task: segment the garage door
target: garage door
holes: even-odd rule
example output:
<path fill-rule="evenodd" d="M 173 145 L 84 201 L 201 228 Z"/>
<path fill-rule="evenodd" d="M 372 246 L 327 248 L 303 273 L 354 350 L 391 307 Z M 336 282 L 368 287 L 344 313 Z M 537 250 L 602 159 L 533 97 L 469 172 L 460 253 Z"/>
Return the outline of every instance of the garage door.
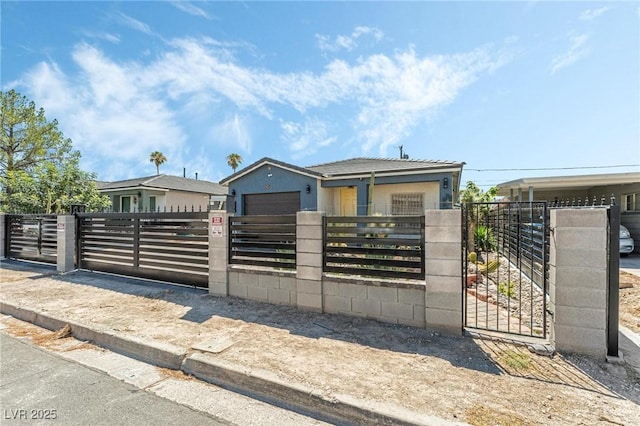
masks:
<path fill-rule="evenodd" d="M 276 193 L 254 194 L 247 194 L 243 195 L 243 215 L 269 215 L 294 214 L 300 210 L 300 191 L 295 192 L 284 192 Z"/>

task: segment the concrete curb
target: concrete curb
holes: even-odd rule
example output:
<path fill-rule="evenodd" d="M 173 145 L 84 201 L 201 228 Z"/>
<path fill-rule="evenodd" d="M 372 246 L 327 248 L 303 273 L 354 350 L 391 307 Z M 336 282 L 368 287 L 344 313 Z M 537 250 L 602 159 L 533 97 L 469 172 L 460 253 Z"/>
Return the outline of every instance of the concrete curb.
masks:
<path fill-rule="evenodd" d="M 5 302 L 0 302 L 0 313 L 5 314 L 50 330 L 59 330 L 67 324 L 71 327 L 72 335 L 78 339 L 92 342 L 102 347 L 135 359 L 162 367 L 179 370 L 187 352 L 181 348 L 168 344 L 160 344 L 156 342 L 141 341 L 130 337 L 125 338 L 108 331 L 99 331 L 86 326 L 57 318 L 48 314 L 9 304 Z"/>
<path fill-rule="evenodd" d="M 258 369 L 246 370 L 226 361 L 217 359 L 212 355 L 205 353 L 193 353 L 186 358 L 182 368 L 184 372 L 219 386 L 251 397 L 318 417 L 322 420 L 339 424 L 382 424 L 405 425 L 450 425 L 454 423 L 439 418 L 417 413 L 391 406 L 384 407 L 346 395 L 324 395 L 321 390 L 298 383 L 291 383 L 286 381 L 269 371 Z"/>
<path fill-rule="evenodd" d="M 57 318 L 48 314 L 17 306 L 4 302 L 0 302 L 0 313 L 5 314 L 50 330 L 58 330 L 69 324 L 74 337 L 94 343 L 99 346 L 138 360 L 162 367 L 179 370 L 205 381 L 247 396 L 289 409 L 336 424 L 431 425 L 449 425 L 464 424 L 410 411 L 393 405 L 375 404 L 361 400 L 349 395 L 335 395 L 327 396 L 320 390 L 297 383 L 286 382 L 276 375 L 266 370 L 255 369 L 247 370 L 223 360 L 216 359 L 214 355 L 198 352 L 189 354 L 186 350 L 172 345 L 119 336 L 109 331 L 94 330 L 86 326 Z"/>

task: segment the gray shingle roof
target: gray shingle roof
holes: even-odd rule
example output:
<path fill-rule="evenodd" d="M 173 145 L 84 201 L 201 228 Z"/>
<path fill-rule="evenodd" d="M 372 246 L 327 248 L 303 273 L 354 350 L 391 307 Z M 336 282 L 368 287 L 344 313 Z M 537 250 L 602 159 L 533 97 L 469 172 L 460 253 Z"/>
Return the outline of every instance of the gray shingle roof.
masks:
<path fill-rule="evenodd" d="M 112 182 L 99 182 L 98 189 L 104 190 L 124 189 L 138 187 L 149 187 L 200 193 L 220 195 L 226 195 L 228 191 L 227 188 L 217 183 L 203 180 L 198 180 L 176 176 L 162 175 L 151 176 Z"/>
<path fill-rule="evenodd" d="M 320 173 L 327 176 L 334 176 L 358 174 L 374 172 L 378 173 L 383 172 L 427 170 L 446 168 L 461 168 L 465 163 L 461 162 L 445 161 L 405 159 L 373 158 L 367 158 L 361 157 L 316 165 L 305 168 Z"/>

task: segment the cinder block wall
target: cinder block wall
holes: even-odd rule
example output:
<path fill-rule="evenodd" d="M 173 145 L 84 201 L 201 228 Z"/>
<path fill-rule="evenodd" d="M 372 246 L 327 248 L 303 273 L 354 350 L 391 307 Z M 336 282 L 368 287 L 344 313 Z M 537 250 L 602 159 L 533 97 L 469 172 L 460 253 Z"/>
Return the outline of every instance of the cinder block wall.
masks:
<path fill-rule="evenodd" d="M 553 209 L 551 213 L 550 261 L 549 278 L 550 306 L 553 316 L 551 335 L 556 349 L 561 352 L 579 353 L 599 357 L 605 357 L 607 352 L 606 334 L 607 314 L 608 280 L 607 247 L 608 247 L 607 214 L 606 209 Z"/>
<path fill-rule="evenodd" d="M 296 281 L 295 272 L 257 271 L 253 271 L 231 268 L 229 271 L 229 295 L 242 298 L 266 302 L 274 304 L 291 305 L 296 306 L 297 302 L 296 289 Z"/>
<path fill-rule="evenodd" d="M 296 300 L 298 308 L 315 311 L 323 312 L 323 284 L 322 280 L 323 258 L 323 220 L 324 212 L 308 211 L 297 212 L 297 225 L 296 260 L 297 264 L 296 277 Z"/>
<path fill-rule="evenodd" d="M 228 236 L 230 214 L 225 211 L 211 211 L 208 218 L 209 222 L 209 280 L 208 284 L 209 294 L 220 296 L 229 296 L 228 254 L 229 234 Z"/>
<path fill-rule="evenodd" d="M 425 215 L 425 266 L 426 272 L 425 285 L 425 310 L 426 328 L 446 333 L 459 335 L 463 333 L 462 290 L 462 237 L 461 214 L 460 210 L 426 210 Z"/>
<path fill-rule="evenodd" d="M 57 265 L 57 272 L 62 273 L 73 271 L 75 267 L 76 235 L 75 216 L 71 215 L 57 215 L 57 255 L 56 259 Z"/>
<path fill-rule="evenodd" d="M 396 283 L 372 280 L 352 279 L 340 279 L 333 277 L 325 276 L 323 280 L 323 290 L 324 312 L 363 317 L 391 323 L 401 324 L 423 328 L 425 327 L 424 285 L 407 283 Z"/>

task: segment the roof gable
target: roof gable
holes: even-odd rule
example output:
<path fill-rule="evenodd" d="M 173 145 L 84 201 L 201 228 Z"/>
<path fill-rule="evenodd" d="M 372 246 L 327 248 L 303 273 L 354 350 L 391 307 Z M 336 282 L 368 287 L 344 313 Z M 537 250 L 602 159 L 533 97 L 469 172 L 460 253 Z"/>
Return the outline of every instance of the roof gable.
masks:
<path fill-rule="evenodd" d="M 271 165 L 277 167 L 296 173 L 315 178 L 321 178 L 322 174 L 318 172 L 305 168 L 300 167 L 284 162 L 272 159 L 272 158 L 265 157 L 233 174 L 221 180 L 219 184 L 226 185 L 244 176 L 265 165 Z"/>

